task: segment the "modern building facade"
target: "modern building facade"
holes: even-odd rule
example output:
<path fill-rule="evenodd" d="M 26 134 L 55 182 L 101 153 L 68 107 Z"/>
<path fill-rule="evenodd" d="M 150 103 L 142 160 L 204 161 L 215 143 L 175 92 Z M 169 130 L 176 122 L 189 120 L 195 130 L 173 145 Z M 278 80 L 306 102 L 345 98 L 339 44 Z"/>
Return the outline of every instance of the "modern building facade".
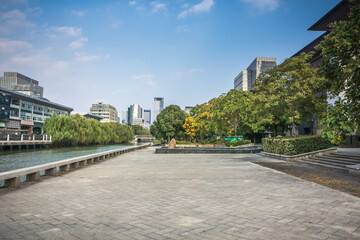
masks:
<path fill-rule="evenodd" d="M 46 118 L 49 118 L 54 115 L 57 116 L 61 116 L 63 115 L 68 116 L 73 109 L 69 107 L 52 102 L 48 100 L 13 91 L 5 88 L 0 88 L 0 129 L 26 130 L 30 133 L 42 133 L 43 124 Z"/>
<path fill-rule="evenodd" d="M 100 102 L 96 104 L 92 104 L 92 106 L 90 109 L 90 114 L 102 117 L 101 122 L 118 122 L 118 113 L 116 109 L 116 108 L 109 104 L 104 104 L 101 102 Z"/>
<path fill-rule="evenodd" d="M 324 40 L 325 36 L 329 34 L 331 30 L 330 24 L 336 21 L 348 21 L 349 19 L 348 15 L 349 15 L 351 6 L 349 0 L 343 0 L 323 16 L 308 29 L 308 31 L 320 31 L 324 32 L 324 33 L 304 47 L 292 56 L 293 57 L 299 56 L 303 52 L 307 53 L 311 51 L 315 53 L 309 61 L 312 67 L 316 67 L 319 68 L 323 59 L 321 52 L 315 47 Z M 309 134 L 320 134 L 321 130 L 318 126 L 318 120 L 316 114 L 314 114 L 313 119 L 302 123 L 297 126 L 296 130 L 296 134 L 302 135 Z M 328 104 L 333 104 L 337 99 L 328 99 Z M 339 96 L 340 98 L 344 95 L 341 92 Z"/>
<path fill-rule="evenodd" d="M 128 111 L 122 111 L 122 115 L 121 122 L 123 124 L 127 124 L 128 122 Z"/>
<path fill-rule="evenodd" d="M 39 86 L 39 82 L 38 81 L 21 74 L 17 72 L 4 72 L 4 76 L 0 78 L 0 87 L 3 88 L 11 90 L 28 95 L 32 97 L 43 98 L 43 87 Z"/>
<path fill-rule="evenodd" d="M 144 109 L 144 116 L 145 124 L 145 128 L 150 129 L 151 121 L 151 110 L 149 109 Z"/>
<path fill-rule="evenodd" d="M 132 104 L 134 105 L 130 105 L 130 108 L 129 106 L 127 113 L 128 111 L 128 118 L 127 122 L 131 124 L 133 124 L 133 119 L 138 118 L 142 118 L 142 108 L 137 104 Z"/>
<path fill-rule="evenodd" d="M 164 108 L 164 98 L 162 97 L 155 97 L 154 100 L 154 121 L 155 121 L 157 116 Z"/>
<path fill-rule="evenodd" d="M 254 60 L 249 66 L 247 69 L 242 71 L 235 77 L 234 82 L 234 89 L 246 91 L 253 91 L 257 77 L 263 72 L 275 66 L 276 66 L 276 58 L 275 58 L 256 57 Z"/>

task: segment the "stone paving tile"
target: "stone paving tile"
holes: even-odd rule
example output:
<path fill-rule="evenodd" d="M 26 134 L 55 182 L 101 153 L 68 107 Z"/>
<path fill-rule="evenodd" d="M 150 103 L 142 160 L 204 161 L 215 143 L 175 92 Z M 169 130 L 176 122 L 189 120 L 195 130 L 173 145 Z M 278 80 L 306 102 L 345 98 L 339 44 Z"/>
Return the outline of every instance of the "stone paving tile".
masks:
<path fill-rule="evenodd" d="M 44 180 L 13 191 L 0 192 L 0 239 L 206 239 L 330 239 L 360 239 L 360 199 L 313 183 L 253 164 L 252 161 L 268 161 L 255 154 L 233 155 L 226 154 L 208 155 L 195 154 L 179 155 L 154 155 L 154 147 L 133 152 L 60 176 Z"/>

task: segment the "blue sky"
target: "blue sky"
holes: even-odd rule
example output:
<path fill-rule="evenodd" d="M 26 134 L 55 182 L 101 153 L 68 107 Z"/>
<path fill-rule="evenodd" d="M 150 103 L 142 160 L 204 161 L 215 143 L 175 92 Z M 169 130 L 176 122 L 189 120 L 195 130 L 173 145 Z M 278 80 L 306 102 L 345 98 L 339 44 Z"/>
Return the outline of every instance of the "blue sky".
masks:
<path fill-rule="evenodd" d="M 165 105 L 176 104 L 182 107 L 191 106 L 205 102 L 233 88 L 233 79 L 241 70 L 246 69 L 255 57 L 276 57 L 280 63 L 295 53 L 322 33 L 306 31 L 311 25 L 337 4 L 341 0 L 162 0 L 156 1 L 136 0 L 130 1 L 120 0 L 116 1 L 64 0 L 60 1 L 44 0 L 0 0 L 0 72 L 9 71 L 16 71 L 38 80 L 44 88 L 44 96 L 52 101 L 73 107 L 77 111 L 83 112 L 88 111 L 92 103 L 100 102 L 109 103 L 118 108 L 119 114 L 131 104 L 136 103 L 144 108 L 153 110 L 153 97 L 165 97 Z"/>

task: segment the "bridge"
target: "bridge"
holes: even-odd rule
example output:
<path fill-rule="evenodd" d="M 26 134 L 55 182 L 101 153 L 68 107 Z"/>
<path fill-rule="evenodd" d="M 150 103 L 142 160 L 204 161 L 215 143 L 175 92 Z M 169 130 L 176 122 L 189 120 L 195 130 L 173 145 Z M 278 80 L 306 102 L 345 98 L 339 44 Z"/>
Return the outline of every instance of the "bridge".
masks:
<path fill-rule="evenodd" d="M 155 139 L 156 138 L 150 135 L 135 135 L 135 141 L 140 142 L 153 142 Z"/>

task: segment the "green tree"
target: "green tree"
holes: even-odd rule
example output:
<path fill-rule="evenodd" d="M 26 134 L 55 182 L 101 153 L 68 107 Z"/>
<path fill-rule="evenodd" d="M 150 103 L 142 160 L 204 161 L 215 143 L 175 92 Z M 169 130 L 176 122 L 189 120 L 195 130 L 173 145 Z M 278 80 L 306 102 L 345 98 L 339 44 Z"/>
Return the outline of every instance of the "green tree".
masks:
<path fill-rule="evenodd" d="M 212 108 L 217 99 L 215 98 L 214 98 L 209 101 L 200 105 L 196 105 L 190 112 L 190 116 L 194 117 L 194 127 L 198 137 L 198 139 L 204 139 L 204 137 L 206 137 L 211 136 L 215 134 L 215 128 L 213 116 Z"/>
<path fill-rule="evenodd" d="M 231 89 L 226 95 L 222 97 L 215 103 L 214 108 L 216 119 L 219 119 L 222 124 L 230 126 L 236 138 L 238 129 L 240 129 L 243 134 L 249 130 L 251 118 L 252 110 L 253 96 L 252 92 L 239 90 Z"/>
<path fill-rule="evenodd" d="M 326 102 L 323 94 L 318 94 L 322 92 L 321 86 L 323 81 L 323 78 L 319 76 L 318 69 L 310 67 L 309 59 L 312 57 L 313 53 L 303 53 L 299 56 L 295 57 L 286 60 L 281 64 L 261 74 L 257 80 L 255 88 L 256 95 L 262 100 L 264 109 L 268 112 L 266 122 L 275 123 L 276 120 L 280 122 L 283 118 L 287 124 L 292 124 L 292 135 L 296 135 L 295 129 L 295 125 L 312 117 L 314 113 L 321 114 L 326 106 Z"/>
<path fill-rule="evenodd" d="M 174 137 L 178 139 L 182 139 L 184 136 L 184 131 L 182 127 L 185 121 L 186 116 L 184 111 L 180 109 L 180 107 L 176 105 L 171 105 L 167 107 L 157 115 L 156 121 L 154 121 L 153 125 L 151 128 L 151 132 L 153 136 L 160 140 L 161 139 L 166 139 L 170 140 L 170 137 Z"/>
<path fill-rule="evenodd" d="M 150 135 L 150 131 L 139 125 L 133 125 L 129 123 L 128 125 L 132 127 L 131 128 L 134 130 L 134 134 L 137 135 Z"/>
<path fill-rule="evenodd" d="M 55 145 L 62 146 L 88 145 L 93 144 L 112 144 L 127 143 L 134 138 L 134 133 L 131 127 L 117 123 L 101 123 L 93 119 L 86 119 L 78 114 L 74 116 L 54 116 L 45 120 L 44 125 L 44 131 L 48 134 L 52 136 L 52 139 Z"/>
<path fill-rule="evenodd" d="M 322 52 L 323 59 L 321 67 L 321 71 L 326 79 L 324 86 L 329 92 L 331 97 L 341 96 L 336 105 L 330 107 L 327 116 L 333 118 L 337 116 L 337 120 L 331 119 L 325 119 L 323 123 L 325 126 L 324 131 L 330 131 L 326 134 L 336 131 L 336 135 L 345 135 L 343 134 L 359 131 L 360 121 L 360 1 L 350 1 L 351 7 L 348 21 L 341 21 L 335 22 L 330 25 L 331 31 L 318 46 L 318 50 Z M 344 129 L 342 121 L 352 122 Z M 329 128 L 328 122 L 332 122 L 333 129 Z M 335 115 L 335 111 L 339 111 Z"/>

